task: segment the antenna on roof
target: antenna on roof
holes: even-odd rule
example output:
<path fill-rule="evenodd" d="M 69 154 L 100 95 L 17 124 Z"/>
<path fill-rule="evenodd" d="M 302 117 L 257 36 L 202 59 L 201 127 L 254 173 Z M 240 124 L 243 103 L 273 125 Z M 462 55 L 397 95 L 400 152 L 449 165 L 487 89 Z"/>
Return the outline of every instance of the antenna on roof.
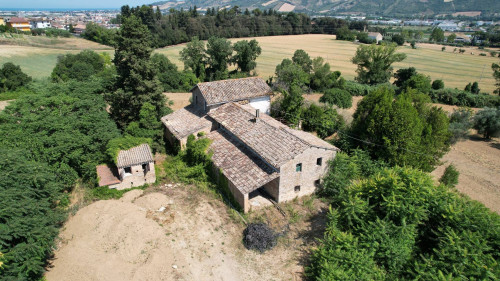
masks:
<path fill-rule="evenodd" d="M 260 109 L 256 109 L 255 116 L 255 122 L 257 122 L 259 120 L 260 116 Z"/>

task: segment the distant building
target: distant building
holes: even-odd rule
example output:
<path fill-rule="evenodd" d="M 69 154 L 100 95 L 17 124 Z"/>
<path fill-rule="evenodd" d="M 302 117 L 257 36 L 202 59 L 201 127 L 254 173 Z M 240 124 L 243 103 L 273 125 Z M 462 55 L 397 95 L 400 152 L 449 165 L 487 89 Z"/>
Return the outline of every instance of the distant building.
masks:
<path fill-rule="evenodd" d="M 458 24 L 454 22 L 448 21 L 443 21 L 436 26 L 444 31 L 458 31 L 459 29 Z"/>
<path fill-rule="evenodd" d="M 78 24 L 73 26 L 74 32 L 75 34 L 79 34 L 80 36 L 84 31 L 85 33 L 86 28 L 86 25 L 82 24 Z"/>
<path fill-rule="evenodd" d="M 0 25 L 5 25 L 5 22 L 3 18 L 1 16 L 0 18 Z"/>
<path fill-rule="evenodd" d="M 27 19 L 23 18 L 16 17 L 12 17 L 7 23 L 7 25 L 20 31 L 29 31 L 31 30 L 31 26 L 29 21 Z"/>
<path fill-rule="evenodd" d="M 119 190 L 154 183 L 156 180 L 154 162 L 150 147 L 146 143 L 127 150 L 123 150 L 119 152 L 116 163 L 116 167 L 111 167 L 107 165 L 100 165 L 96 167 L 99 182 L 99 186 L 107 186 L 110 188 L 115 188 Z"/>
<path fill-rule="evenodd" d="M 32 18 L 34 19 L 30 19 L 30 24 L 32 29 L 44 29 L 53 27 L 51 25 L 51 24 L 50 20 L 41 18 Z"/>
<path fill-rule="evenodd" d="M 368 35 L 369 38 L 376 41 L 377 45 L 382 39 L 383 41 L 383 35 L 382 37 L 381 33 L 377 32 L 369 32 Z"/>

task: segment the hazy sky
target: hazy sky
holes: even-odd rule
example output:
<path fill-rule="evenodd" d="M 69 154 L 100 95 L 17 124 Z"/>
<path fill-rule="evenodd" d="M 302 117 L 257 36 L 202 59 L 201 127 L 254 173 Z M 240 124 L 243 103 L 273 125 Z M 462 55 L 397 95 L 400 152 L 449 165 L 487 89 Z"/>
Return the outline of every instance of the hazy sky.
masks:
<path fill-rule="evenodd" d="M 159 0 L 19 0 L 15 1 L 9 0 L 0 0 L 0 10 L 3 8 L 119 8 L 124 5 L 137 6 L 135 5 L 150 4 Z"/>

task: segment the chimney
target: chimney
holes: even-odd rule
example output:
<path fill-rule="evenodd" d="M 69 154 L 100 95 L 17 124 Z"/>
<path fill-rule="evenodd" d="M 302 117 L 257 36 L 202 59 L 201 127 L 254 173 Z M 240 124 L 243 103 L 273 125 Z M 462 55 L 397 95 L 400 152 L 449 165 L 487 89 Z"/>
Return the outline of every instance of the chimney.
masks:
<path fill-rule="evenodd" d="M 255 118 L 255 122 L 259 122 L 258 121 L 260 118 L 260 109 L 256 109 Z"/>

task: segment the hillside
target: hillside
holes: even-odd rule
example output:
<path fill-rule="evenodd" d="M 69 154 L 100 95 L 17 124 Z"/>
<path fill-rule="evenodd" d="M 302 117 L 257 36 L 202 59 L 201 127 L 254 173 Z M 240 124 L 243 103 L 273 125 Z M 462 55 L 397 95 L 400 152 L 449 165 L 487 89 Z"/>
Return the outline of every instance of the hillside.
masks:
<path fill-rule="evenodd" d="M 314 14 L 321 14 L 358 13 L 366 15 L 385 15 L 389 16 L 408 15 L 413 15 L 417 14 L 426 15 L 449 14 L 457 12 L 480 11 L 484 14 L 492 14 L 500 12 L 500 1 L 494 0 L 385 0 L 321 0 L 317 1 L 309 0 L 290 0 L 286 1 L 278 0 L 255 0 L 251 1 L 235 0 L 190 0 L 182 1 L 171 0 L 155 2 L 151 5 L 159 5 L 161 9 L 167 10 L 171 8 L 184 9 L 195 6 L 202 9 L 213 7 L 225 7 L 238 6 L 243 10 L 247 8 L 250 10 L 257 8 L 261 9 L 268 9 L 270 8 L 284 12 L 290 11 L 303 12 Z"/>

